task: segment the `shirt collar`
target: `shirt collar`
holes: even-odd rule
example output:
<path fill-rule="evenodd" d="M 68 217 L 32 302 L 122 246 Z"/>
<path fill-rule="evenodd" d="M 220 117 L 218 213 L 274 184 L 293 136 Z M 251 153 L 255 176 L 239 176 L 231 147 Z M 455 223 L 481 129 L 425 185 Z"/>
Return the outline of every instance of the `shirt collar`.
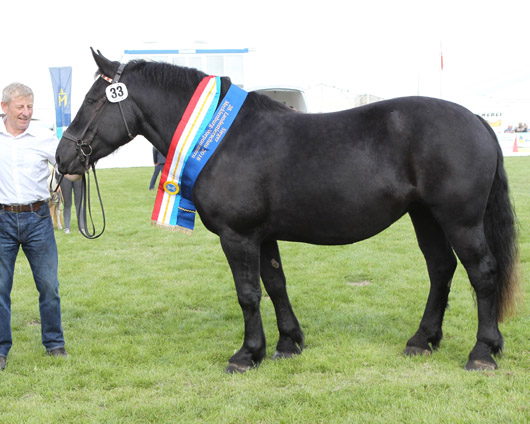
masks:
<path fill-rule="evenodd" d="M 33 129 L 34 125 L 30 122 L 30 124 L 26 130 L 22 133 L 15 137 L 14 138 L 22 137 L 22 136 L 26 135 L 35 136 L 35 130 Z M 13 135 L 8 132 L 6 128 L 5 122 L 7 118 L 3 117 L 0 121 L 1 122 L 0 127 L 0 133 L 4 133 L 6 135 L 13 137 Z"/>

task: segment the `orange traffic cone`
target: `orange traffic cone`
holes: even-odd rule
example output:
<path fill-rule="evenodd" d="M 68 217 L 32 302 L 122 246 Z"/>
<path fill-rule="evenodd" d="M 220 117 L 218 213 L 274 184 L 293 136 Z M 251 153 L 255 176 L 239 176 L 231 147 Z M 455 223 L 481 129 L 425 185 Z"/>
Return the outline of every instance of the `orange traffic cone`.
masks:
<path fill-rule="evenodd" d="M 513 146 L 513 150 L 511 151 L 515 152 L 518 152 L 518 139 L 516 135 L 514 144 Z"/>

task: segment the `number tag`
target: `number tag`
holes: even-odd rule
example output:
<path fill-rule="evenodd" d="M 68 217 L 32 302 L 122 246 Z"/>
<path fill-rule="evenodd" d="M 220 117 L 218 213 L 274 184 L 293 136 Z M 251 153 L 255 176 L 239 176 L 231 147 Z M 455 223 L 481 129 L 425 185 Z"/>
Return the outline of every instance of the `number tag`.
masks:
<path fill-rule="evenodd" d="M 120 102 L 124 100 L 128 97 L 128 91 L 126 85 L 123 83 L 115 83 L 110 85 L 106 89 L 106 95 L 109 102 L 114 103 Z"/>

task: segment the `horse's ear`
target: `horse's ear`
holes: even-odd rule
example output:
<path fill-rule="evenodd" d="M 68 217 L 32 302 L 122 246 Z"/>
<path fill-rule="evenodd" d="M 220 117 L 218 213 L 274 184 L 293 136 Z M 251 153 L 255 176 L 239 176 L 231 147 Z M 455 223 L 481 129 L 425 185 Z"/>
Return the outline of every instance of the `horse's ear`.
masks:
<path fill-rule="evenodd" d="M 98 49 L 97 54 L 91 46 L 92 55 L 95 61 L 98 66 L 98 68 L 102 73 L 111 78 L 115 75 L 119 66 L 119 62 L 113 62 L 104 57 Z"/>

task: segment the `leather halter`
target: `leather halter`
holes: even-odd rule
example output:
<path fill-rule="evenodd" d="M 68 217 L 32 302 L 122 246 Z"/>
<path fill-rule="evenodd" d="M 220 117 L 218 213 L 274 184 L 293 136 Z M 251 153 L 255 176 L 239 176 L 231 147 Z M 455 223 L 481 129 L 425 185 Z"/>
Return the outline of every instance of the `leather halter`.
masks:
<path fill-rule="evenodd" d="M 86 171 L 89 167 L 89 159 L 93 152 L 91 143 L 96 134 L 99 124 L 98 122 L 92 132 L 91 137 L 84 139 L 94 121 L 98 116 L 107 101 L 106 95 L 98 100 L 97 106 L 87 124 L 83 130 L 80 136 L 72 135 L 69 127 L 63 134 L 63 137 L 76 143 L 76 148 L 79 160 L 83 163 Z M 113 79 L 101 73 L 100 77 L 111 84 L 118 83 L 120 79 L 126 64 L 121 63 Z M 131 133 L 124 114 L 121 102 L 118 102 L 122 118 L 130 140 L 131 140 L 135 137 Z"/>

